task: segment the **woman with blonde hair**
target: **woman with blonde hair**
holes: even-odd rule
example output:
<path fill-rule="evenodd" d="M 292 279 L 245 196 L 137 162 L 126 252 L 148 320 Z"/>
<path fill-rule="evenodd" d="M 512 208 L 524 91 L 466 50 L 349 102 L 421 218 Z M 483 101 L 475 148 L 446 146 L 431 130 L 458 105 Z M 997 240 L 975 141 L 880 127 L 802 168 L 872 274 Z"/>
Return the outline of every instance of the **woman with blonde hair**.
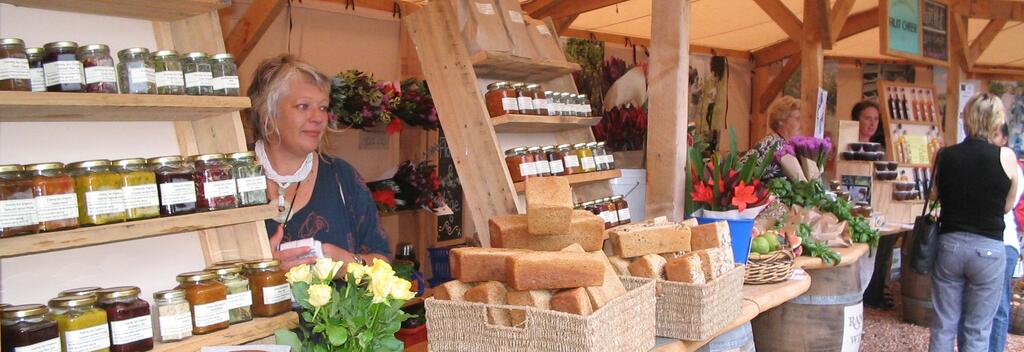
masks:
<path fill-rule="evenodd" d="M 799 134 L 801 129 L 801 114 L 802 102 L 794 97 L 782 96 L 773 101 L 767 111 L 769 126 L 773 132 L 766 136 L 753 148 L 748 151 L 742 158 L 744 162 L 751 157 L 761 160 L 772 150 L 779 151 L 786 141 Z M 784 176 L 780 166 L 773 161 L 762 176 L 762 180 L 767 180 Z"/>

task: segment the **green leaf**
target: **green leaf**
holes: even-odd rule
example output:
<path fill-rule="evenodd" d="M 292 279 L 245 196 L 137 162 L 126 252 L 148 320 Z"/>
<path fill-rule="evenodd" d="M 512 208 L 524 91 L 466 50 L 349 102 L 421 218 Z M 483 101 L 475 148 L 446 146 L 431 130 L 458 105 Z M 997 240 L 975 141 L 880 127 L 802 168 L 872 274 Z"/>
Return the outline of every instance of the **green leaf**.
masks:
<path fill-rule="evenodd" d="M 730 155 L 733 160 L 737 159 L 736 158 L 738 149 L 737 145 L 735 129 L 731 128 L 728 129 L 729 137 L 729 141 Z"/>
<path fill-rule="evenodd" d="M 373 334 L 369 331 L 363 331 L 358 335 L 357 340 L 358 338 L 358 343 L 361 347 L 365 349 L 365 348 L 369 347 L 373 339 Z"/>
<path fill-rule="evenodd" d="M 345 343 L 348 339 L 348 330 L 341 326 L 337 325 L 332 325 L 327 327 L 326 334 L 331 345 L 336 346 L 340 346 Z"/>
<path fill-rule="evenodd" d="M 386 336 L 381 338 L 377 340 L 375 351 L 389 351 L 399 352 L 404 350 L 404 343 L 392 336 Z"/>
<path fill-rule="evenodd" d="M 303 352 L 302 343 L 297 334 L 289 330 L 276 330 L 274 333 L 275 340 L 275 344 L 282 345 L 286 345 L 291 347 L 291 352 Z"/>

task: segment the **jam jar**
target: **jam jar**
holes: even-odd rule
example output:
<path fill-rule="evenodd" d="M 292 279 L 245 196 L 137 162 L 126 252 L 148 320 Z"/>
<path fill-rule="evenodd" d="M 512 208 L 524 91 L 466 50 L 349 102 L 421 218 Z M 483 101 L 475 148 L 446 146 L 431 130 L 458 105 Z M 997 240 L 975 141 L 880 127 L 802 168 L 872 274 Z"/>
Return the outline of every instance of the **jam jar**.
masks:
<path fill-rule="evenodd" d="M 582 172 L 591 172 L 596 171 L 596 164 L 594 160 L 593 153 L 587 143 L 578 143 L 573 146 L 576 151 L 578 157 L 580 161 Z"/>
<path fill-rule="evenodd" d="M 231 54 L 225 53 L 217 54 L 212 57 L 212 75 L 213 95 L 222 96 L 240 96 L 240 88 L 237 67 Z"/>
<path fill-rule="evenodd" d="M 509 114 L 516 114 L 520 113 L 517 98 L 516 90 L 510 86 L 509 82 L 501 81 L 492 83 L 487 86 L 487 92 L 485 95 L 486 104 L 490 117 L 494 117 Z"/>
<path fill-rule="evenodd" d="M 564 175 L 571 175 L 581 173 L 583 172 L 582 168 L 580 164 L 580 159 L 575 149 L 570 144 L 561 144 L 557 146 L 557 150 L 561 155 L 565 170 Z"/>
<path fill-rule="evenodd" d="M 234 153 L 229 155 L 232 164 L 231 173 L 236 182 L 237 188 L 238 206 L 242 207 L 256 205 L 262 205 L 268 203 L 267 190 L 267 182 L 263 170 L 262 165 L 255 160 L 255 153 L 251 151 Z"/>
<path fill-rule="evenodd" d="M 193 320 L 193 334 L 200 335 L 224 329 L 229 326 L 229 313 L 227 307 L 227 287 L 217 281 L 216 273 L 208 271 L 199 271 L 180 274 L 176 277 L 179 284 L 177 288 L 185 291 L 185 296 L 191 306 L 191 313 Z"/>
<path fill-rule="evenodd" d="M 544 105 L 547 111 L 546 115 L 551 116 L 555 116 L 559 115 L 558 108 L 555 103 L 557 93 L 553 91 L 543 91 L 544 102 L 542 104 Z"/>
<path fill-rule="evenodd" d="M 252 320 L 251 306 L 253 301 L 248 278 L 242 275 L 243 266 L 238 264 L 231 265 L 222 265 L 210 267 L 207 270 L 215 272 L 218 276 L 218 281 L 227 287 L 227 308 L 229 311 L 229 320 L 230 324 L 235 324 Z"/>
<path fill-rule="evenodd" d="M 148 159 L 149 168 L 154 171 L 158 187 L 158 192 L 160 200 L 160 216 L 169 216 L 196 213 L 197 207 L 196 184 L 194 180 L 194 169 L 191 164 L 185 163 L 180 156 L 166 156 Z"/>
<path fill-rule="evenodd" d="M 505 162 L 511 178 L 513 182 L 520 182 L 524 181 L 524 177 L 522 176 L 521 167 L 526 161 L 525 156 L 525 150 L 520 150 L 523 148 L 513 148 L 505 151 Z"/>
<path fill-rule="evenodd" d="M 39 223 L 39 231 L 44 232 L 78 228 L 78 202 L 74 187 L 74 179 L 65 172 L 63 163 L 51 162 L 29 165 L 25 165 L 25 172 L 31 177 L 36 208 L 36 219 Z"/>
<path fill-rule="evenodd" d="M 617 214 L 620 226 L 631 223 L 630 212 L 629 214 L 628 203 L 622 195 L 616 195 L 611 197 L 611 201 L 614 202 L 615 206 L 617 210 Z"/>
<path fill-rule="evenodd" d="M 138 220 L 160 216 L 158 188 L 155 173 L 147 168 L 146 159 L 132 158 L 114 161 L 116 168 L 122 179 L 122 189 L 124 196 L 127 220 Z"/>
<path fill-rule="evenodd" d="M 610 227 L 614 227 L 620 225 L 621 223 L 618 216 L 618 210 L 617 206 L 611 198 L 612 197 L 607 197 L 600 200 L 605 206 L 607 212 L 605 216 L 606 218 L 606 222 Z"/>
<path fill-rule="evenodd" d="M 4 210 L 0 214 L 0 237 L 8 237 L 25 234 L 37 233 L 39 229 L 36 217 L 35 201 L 33 197 L 32 179 L 23 171 L 22 165 L 0 165 L 0 209 Z"/>
<path fill-rule="evenodd" d="M 75 296 L 87 296 L 94 295 L 103 288 L 92 286 L 90 287 L 82 287 L 70 289 L 63 290 L 58 293 L 58 297 Z"/>
<path fill-rule="evenodd" d="M 231 173 L 231 166 L 224 158 L 224 154 L 204 154 L 190 157 L 195 168 L 194 179 L 197 191 L 197 206 L 200 211 L 208 211 L 235 208 L 237 188 Z"/>
<path fill-rule="evenodd" d="M 545 157 L 548 162 L 550 172 L 552 176 L 563 176 L 565 170 L 564 165 L 562 159 L 562 154 L 558 152 L 555 146 L 551 145 L 550 146 L 546 146 L 541 149 Z"/>
<path fill-rule="evenodd" d="M 511 86 L 516 92 L 517 105 L 518 105 L 520 114 L 529 115 L 538 115 L 533 105 L 533 98 L 528 89 L 526 83 L 515 83 Z"/>
<path fill-rule="evenodd" d="M 169 342 L 182 340 L 192 336 L 192 319 L 189 302 L 186 299 L 186 291 L 178 289 L 159 291 L 154 293 L 154 305 L 156 306 L 157 320 L 156 318 L 158 337 L 160 342 Z"/>
<path fill-rule="evenodd" d="M 75 180 L 75 186 L 79 207 L 79 224 L 83 226 L 122 222 L 126 220 L 124 197 L 122 189 L 122 177 L 118 173 L 111 170 L 111 166 L 109 160 L 92 160 L 68 164 L 67 168 Z"/>
<path fill-rule="evenodd" d="M 271 317 L 290 311 L 292 305 L 290 286 L 286 280 L 285 271 L 280 269 L 280 261 L 276 259 L 266 259 L 245 263 L 245 272 L 253 294 L 252 311 L 253 315 L 259 317 Z"/>
<path fill-rule="evenodd" d="M 574 94 L 563 92 L 559 94 L 561 105 L 560 116 L 575 116 L 575 103 Z"/>
<path fill-rule="evenodd" d="M 592 142 L 587 144 L 588 148 L 591 149 L 595 163 L 597 171 L 603 171 L 611 169 L 610 165 L 607 161 L 607 153 L 605 149 L 604 145 L 596 142 Z"/>
<path fill-rule="evenodd" d="M 148 49 L 139 47 L 124 49 L 118 52 L 119 63 L 117 67 L 120 78 L 121 93 L 132 94 L 156 94 L 156 88 L 155 67 Z"/>
<path fill-rule="evenodd" d="M 50 92 L 80 92 L 84 91 L 84 76 L 82 64 L 77 58 L 78 43 L 69 41 L 61 41 L 48 43 L 44 45 L 44 55 L 43 62 L 46 90 Z"/>
<path fill-rule="evenodd" d="M 54 298 L 49 301 L 49 306 L 51 310 L 50 317 L 57 323 L 62 343 L 62 350 L 66 352 L 76 351 L 89 352 L 110 352 L 110 337 L 106 311 L 95 306 L 97 299 L 96 295 L 87 295 L 85 296 L 67 296 Z"/>
<path fill-rule="evenodd" d="M 614 156 L 612 152 L 606 147 L 606 142 L 602 141 L 597 143 L 597 150 L 600 150 L 603 155 L 604 159 L 604 163 L 607 167 L 608 170 L 615 169 L 615 165 Z"/>
<path fill-rule="evenodd" d="M 600 217 L 600 212 L 595 205 L 595 201 L 586 201 L 588 202 L 583 202 L 581 205 L 581 209 L 591 212 L 591 213 Z"/>
<path fill-rule="evenodd" d="M 106 311 L 107 318 L 109 325 L 111 343 L 110 352 L 139 352 L 152 350 L 154 346 L 152 322 L 149 303 L 139 298 L 141 291 L 138 287 L 130 286 L 103 289 L 97 292 L 98 306 Z"/>
<path fill-rule="evenodd" d="M 526 88 L 529 93 L 529 95 L 532 99 L 532 104 L 534 108 L 536 115 L 548 115 L 547 101 L 545 93 L 541 88 L 540 84 L 527 84 Z"/>
<path fill-rule="evenodd" d="M 155 81 L 157 94 L 164 95 L 185 95 L 185 86 L 181 60 L 177 52 L 173 50 L 162 50 L 156 52 L 152 55 L 155 73 Z"/>
<path fill-rule="evenodd" d="M 212 80 L 213 76 L 212 69 L 212 64 L 206 53 L 200 52 L 189 52 L 183 60 L 183 70 L 186 89 L 186 94 L 191 95 L 205 95 L 203 96 L 213 95 L 213 85 Z"/>
<path fill-rule="evenodd" d="M 30 305 L 7 306 L 2 308 L 2 352 L 61 352 L 61 344 L 59 332 L 56 322 L 46 316 L 49 310 L 46 306 L 38 304 L 28 304 Z"/>
<path fill-rule="evenodd" d="M 85 92 L 94 93 L 118 93 L 118 83 L 117 74 L 114 61 L 110 54 L 109 49 L 106 45 L 100 44 L 91 44 L 83 46 L 78 49 L 78 58 L 84 68 L 85 88 Z"/>
<path fill-rule="evenodd" d="M 536 176 L 542 177 L 551 176 L 550 165 L 546 156 L 542 151 L 540 147 L 531 147 L 527 149 L 527 153 L 531 155 L 534 161 L 534 167 L 537 171 Z"/>
<path fill-rule="evenodd" d="M 21 39 L 13 38 L 2 38 L 0 41 L 0 91 L 31 91 L 30 70 L 28 59 L 24 43 Z"/>
<path fill-rule="evenodd" d="M 27 55 L 29 66 L 31 86 L 31 91 L 36 92 L 46 92 L 46 84 L 43 63 L 44 52 L 42 48 L 34 47 L 25 49 Z"/>
<path fill-rule="evenodd" d="M 576 116 L 584 117 L 588 117 L 593 116 L 592 109 L 590 102 L 586 94 L 579 94 L 577 98 L 577 102 L 579 111 Z"/>

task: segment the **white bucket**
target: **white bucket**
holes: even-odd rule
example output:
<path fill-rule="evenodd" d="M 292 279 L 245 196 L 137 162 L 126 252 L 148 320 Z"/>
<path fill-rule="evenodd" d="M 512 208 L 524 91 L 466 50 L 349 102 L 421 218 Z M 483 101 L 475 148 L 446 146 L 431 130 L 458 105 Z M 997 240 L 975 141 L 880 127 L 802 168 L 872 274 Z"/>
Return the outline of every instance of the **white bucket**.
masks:
<path fill-rule="evenodd" d="M 622 176 L 611 180 L 610 183 L 614 194 L 623 195 L 629 206 L 630 218 L 637 221 L 645 219 L 646 173 L 646 169 L 620 169 Z"/>

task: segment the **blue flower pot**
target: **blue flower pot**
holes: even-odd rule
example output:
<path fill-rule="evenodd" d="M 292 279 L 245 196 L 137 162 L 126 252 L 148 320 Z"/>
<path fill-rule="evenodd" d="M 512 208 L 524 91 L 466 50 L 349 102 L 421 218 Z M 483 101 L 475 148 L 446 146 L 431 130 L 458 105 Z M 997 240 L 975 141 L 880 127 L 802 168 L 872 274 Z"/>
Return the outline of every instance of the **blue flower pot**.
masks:
<path fill-rule="evenodd" d="M 698 224 L 706 224 L 721 221 L 727 221 L 730 230 L 732 249 L 735 262 L 741 264 L 746 264 L 749 254 L 751 244 L 754 225 L 754 220 L 726 220 L 713 218 L 697 217 Z"/>

